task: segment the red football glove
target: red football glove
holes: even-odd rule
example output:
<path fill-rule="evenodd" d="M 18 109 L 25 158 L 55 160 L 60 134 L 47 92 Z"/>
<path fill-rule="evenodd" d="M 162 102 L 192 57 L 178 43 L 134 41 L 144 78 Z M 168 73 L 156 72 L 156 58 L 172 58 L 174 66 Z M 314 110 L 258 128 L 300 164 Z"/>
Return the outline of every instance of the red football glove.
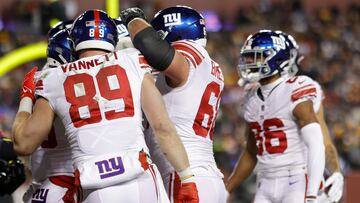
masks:
<path fill-rule="evenodd" d="M 34 67 L 26 74 L 23 81 L 22 88 L 20 96 L 21 99 L 25 97 L 28 97 L 32 99 L 33 103 L 35 103 L 35 98 L 34 94 L 36 85 L 35 81 L 34 76 L 37 71 L 38 68 L 36 67 Z"/>
<path fill-rule="evenodd" d="M 179 193 L 179 202 L 184 203 L 199 203 L 198 191 L 196 186 L 195 182 L 188 182 L 186 183 L 182 183 L 181 186 Z"/>

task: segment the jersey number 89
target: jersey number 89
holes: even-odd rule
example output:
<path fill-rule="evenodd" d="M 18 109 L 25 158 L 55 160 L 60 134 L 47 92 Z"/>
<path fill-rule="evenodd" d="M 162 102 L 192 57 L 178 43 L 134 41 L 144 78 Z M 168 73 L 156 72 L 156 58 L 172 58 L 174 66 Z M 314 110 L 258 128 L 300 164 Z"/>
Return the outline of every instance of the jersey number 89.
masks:
<path fill-rule="evenodd" d="M 111 110 L 104 111 L 105 119 L 110 120 L 126 117 L 132 117 L 134 114 L 134 108 L 131 90 L 128 78 L 124 69 L 118 65 L 114 65 L 112 66 L 104 67 L 98 72 L 95 78 L 90 75 L 85 73 L 68 76 L 63 85 L 64 87 L 66 100 L 71 104 L 69 111 L 73 123 L 76 128 L 89 124 L 99 123 L 102 119 L 99 104 L 95 97 L 96 95 L 96 90 L 95 83 L 98 86 L 101 97 L 108 101 L 117 100 L 122 100 L 125 108 L 121 111 Z M 118 85 L 114 87 L 110 87 L 109 82 L 109 78 L 114 78 L 118 81 Z M 87 107 L 87 116 L 85 118 L 80 115 L 80 109 L 85 109 L 81 107 Z M 75 90 L 80 88 L 84 90 L 80 94 Z"/>

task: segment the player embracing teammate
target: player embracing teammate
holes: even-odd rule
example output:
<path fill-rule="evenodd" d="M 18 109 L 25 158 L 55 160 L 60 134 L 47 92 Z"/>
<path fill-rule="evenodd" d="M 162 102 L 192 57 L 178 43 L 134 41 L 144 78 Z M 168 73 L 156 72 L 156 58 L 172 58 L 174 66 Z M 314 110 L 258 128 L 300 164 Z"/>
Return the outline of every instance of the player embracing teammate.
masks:
<path fill-rule="evenodd" d="M 76 19 L 70 28 L 61 31 L 71 45 L 70 56 L 79 60 L 62 60 L 66 53 L 62 51 L 53 62 L 55 67 L 44 70 L 35 77 L 35 69 L 25 76 L 19 109 L 13 128 L 15 150 L 18 154 L 30 155 L 47 139 L 56 118 L 65 128 L 58 139 L 68 142 L 67 158 L 70 150 L 72 166 L 67 168 L 66 179 L 61 175 L 43 182 L 42 189 L 49 184 L 53 190 L 58 189 L 61 198 L 48 195 L 47 202 L 184 202 L 225 203 L 227 196 L 222 174 L 216 165 L 213 153 L 213 132 L 224 86 L 224 79 L 219 65 L 212 60 L 205 49 L 206 43 L 205 19 L 191 7 L 177 6 L 158 11 L 150 25 L 139 8 L 129 8 L 121 12 L 122 19 L 129 32 L 135 48 L 129 48 L 129 42 L 119 47 L 119 19 L 115 21 L 99 10 L 86 11 Z M 238 164 L 235 173 L 228 185 L 229 190 L 248 176 L 255 166 L 260 164 L 255 202 L 305 202 L 316 202 L 325 162 L 324 148 L 322 132 L 314 110 L 314 105 L 321 89 L 315 82 L 306 76 L 288 77 L 280 75 L 292 62 L 290 46 L 286 41 L 287 36 L 279 32 L 260 31 L 247 39 L 241 51 L 240 69 L 243 78 L 249 82 L 259 82 L 261 86 L 249 92 L 245 106 L 245 118 L 248 123 L 247 133 L 248 137 L 247 147 Z M 145 116 L 150 125 L 145 142 L 143 122 Z M 114 47 L 126 48 L 117 52 Z"/>
<path fill-rule="evenodd" d="M 73 203 L 76 199 L 85 202 L 168 202 L 161 194 L 163 185 L 157 174 L 156 167 L 152 164 L 144 138 L 142 122 L 144 113 L 152 128 L 163 153 L 178 173 L 182 183 L 179 193 L 179 201 L 185 200 L 194 201 L 198 199 L 196 185 L 194 181 L 194 174 L 189 165 L 187 154 L 167 114 L 161 95 L 155 87 L 152 77 L 140 68 L 141 57 L 139 52 L 135 49 L 127 49 L 113 52 L 118 41 L 118 34 L 116 24 L 105 12 L 98 10 L 89 10 L 80 15 L 74 22 L 69 33 L 73 46 L 74 51 L 80 60 L 42 71 L 36 84 L 34 80 L 34 70 L 27 74 L 24 80 L 24 92 L 14 124 L 13 130 L 15 151 L 19 154 L 30 155 L 46 139 L 51 129 L 55 117 L 59 117 L 65 128 L 65 135 L 70 144 L 73 164 L 75 169 L 73 185 L 69 188 L 61 201 Z M 168 62 L 172 62 L 174 56 L 169 56 Z M 57 202 L 50 199 L 46 202 Z M 36 92 L 36 101 L 34 96 L 35 88 Z"/>

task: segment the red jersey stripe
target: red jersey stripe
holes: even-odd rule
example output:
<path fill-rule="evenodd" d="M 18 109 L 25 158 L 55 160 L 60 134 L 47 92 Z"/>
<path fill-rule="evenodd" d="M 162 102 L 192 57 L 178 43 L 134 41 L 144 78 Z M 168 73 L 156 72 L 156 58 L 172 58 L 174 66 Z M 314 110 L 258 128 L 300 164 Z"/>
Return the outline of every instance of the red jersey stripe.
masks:
<path fill-rule="evenodd" d="M 308 188 L 308 177 L 306 173 L 305 175 L 305 190 L 304 199 L 306 199 L 306 195 Z"/>
<path fill-rule="evenodd" d="M 193 65 L 195 68 L 197 65 L 197 64 L 193 56 L 188 53 L 184 51 L 178 50 L 181 54 L 189 60 Z"/>
<path fill-rule="evenodd" d="M 201 55 L 201 58 L 205 58 L 202 54 L 197 48 L 192 45 L 193 44 L 189 42 L 182 40 L 184 41 L 179 41 L 175 43 L 178 44 L 182 44 L 186 46 L 188 46 L 192 49 L 197 52 L 200 57 Z"/>
<path fill-rule="evenodd" d="M 149 170 L 152 176 L 154 183 L 156 191 L 157 197 L 158 201 L 159 199 L 159 194 L 158 187 L 159 187 L 156 180 L 156 176 L 155 172 L 153 168 L 153 165 L 148 165 L 150 166 Z"/>
<path fill-rule="evenodd" d="M 314 87 L 314 84 L 310 84 L 303 86 L 296 89 L 291 92 L 294 93 L 302 89 L 309 87 Z"/>
<path fill-rule="evenodd" d="M 139 62 L 142 66 L 142 64 L 149 65 L 147 61 L 143 55 L 139 55 Z"/>
<path fill-rule="evenodd" d="M 194 58 L 196 65 L 199 65 L 202 61 L 204 58 L 196 49 L 189 45 L 184 43 L 175 43 L 171 45 L 177 50 L 185 52 L 192 56 Z"/>
<path fill-rule="evenodd" d="M 316 88 L 311 88 L 309 89 L 308 89 L 296 92 L 297 93 L 292 94 L 291 99 L 293 101 L 295 101 L 307 95 L 308 96 L 315 96 L 316 98 Z"/>
<path fill-rule="evenodd" d="M 95 22 L 94 37 L 95 39 L 99 39 L 99 32 L 100 18 L 100 14 L 98 10 L 94 10 L 94 18 Z"/>

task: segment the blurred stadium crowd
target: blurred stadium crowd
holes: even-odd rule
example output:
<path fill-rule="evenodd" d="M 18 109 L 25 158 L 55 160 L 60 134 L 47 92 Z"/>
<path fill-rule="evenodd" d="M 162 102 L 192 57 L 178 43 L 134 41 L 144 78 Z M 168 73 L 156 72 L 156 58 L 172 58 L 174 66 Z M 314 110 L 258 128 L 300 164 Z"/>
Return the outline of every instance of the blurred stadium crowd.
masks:
<path fill-rule="evenodd" d="M 246 36 L 260 29 L 282 30 L 294 36 L 300 46 L 300 53 L 306 57 L 302 63 L 302 72 L 320 82 L 324 90 L 325 98 L 326 117 L 334 143 L 337 148 L 344 173 L 360 169 L 360 28 L 360 5 L 351 4 L 344 10 L 340 10 L 336 7 L 323 7 L 310 12 L 304 10 L 301 1 L 279 1 L 275 4 L 265 0 L 261 5 L 248 9 L 239 8 L 235 22 L 226 22 L 219 13 L 205 12 L 205 19 L 209 18 L 210 28 L 215 32 L 209 32 L 207 49 L 214 60 L 221 64 L 225 78 L 226 85 L 215 130 L 214 142 L 217 162 L 224 174 L 228 176 L 242 151 L 245 139 L 243 134 L 244 122 L 242 115 L 242 98 L 245 92 L 236 84 L 239 77 L 236 69 L 240 48 Z M 0 15 L 0 57 L 9 52 L 21 46 L 47 39 L 41 23 L 43 17 L 36 12 L 44 5 L 35 1 L 16 1 Z M 35 65 L 41 67 L 45 60 L 38 60 L 20 67 L 0 78 L 0 129 L 4 131 L 5 135 L 10 136 L 11 127 L 17 109 L 19 98 L 19 90 L 24 74 Z M 241 199 L 245 202 L 250 202 L 255 188 L 253 187 L 254 177 L 235 194 L 234 201 Z M 155 12 L 161 8 L 161 4 L 139 3 L 139 7 L 148 12 L 147 16 L 153 16 Z M 63 18 L 69 18 L 69 13 L 65 13 Z"/>

